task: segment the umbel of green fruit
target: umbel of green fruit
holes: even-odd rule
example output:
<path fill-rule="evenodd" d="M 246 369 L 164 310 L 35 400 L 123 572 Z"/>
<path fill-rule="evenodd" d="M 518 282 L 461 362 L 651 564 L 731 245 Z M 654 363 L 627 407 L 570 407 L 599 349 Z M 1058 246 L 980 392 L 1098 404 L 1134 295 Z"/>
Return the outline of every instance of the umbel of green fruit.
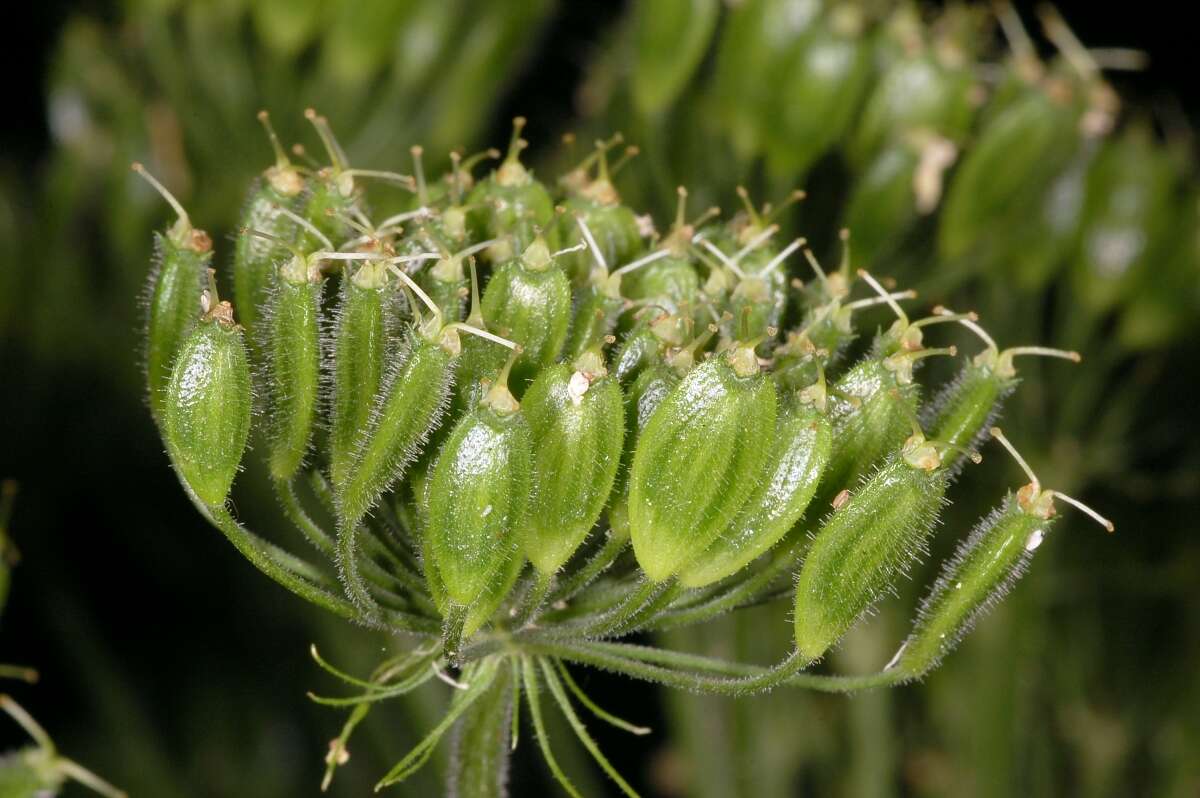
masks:
<path fill-rule="evenodd" d="M 1016 580 L 1052 522 L 1055 494 L 1035 480 L 979 523 L 926 597 L 906 645 L 891 665 L 863 678 L 808 673 L 923 557 L 961 469 L 1018 383 L 1013 358 L 1033 354 L 1079 359 L 1074 353 L 1038 347 L 999 348 L 974 314 L 943 309 L 912 321 L 900 304 L 915 293 L 891 288 L 852 264 L 848 231 L 841 232 L 842 263 L 828 274 L 799 236 L 782 245 L 782 209 L 804 196 L 797 190 L 775 210 L 756 208 L 740 188 L 744 210 L 723 223 L 713 208 L 688 223 L 682 187 L 673 226 L 659 240 L 621 199 L 601 142 L 591 163 L 543 184 L 521 163 L 520 120 L 507 159 L 477 184 L 457 155 L 448 179 L 427 184 L 419 148 L 413 151 L 416 178 L 349 167 L 323 116 L 311 113 L 332 165 L 300 171 L 280 156 L 264 178 L 301 179 L 305 190 L 290 198 L 282 185 L 258 185 L 246 216 L 269 229 L 245 229 L 234 248 L 234 285 L 254 302 L 254 324 L 244 332 L 214 284 L 191 281 L 212 256 L 178 204 L 162 266 L 151 276 L 148 326 L 151 404 L 173 466 L 200 510 L 261 570 L 291 591 L 349 620 L 419 641 L 363 680 L 317 660 L 357 693 L 314 700 L 354 708 L 330 755 L 330 774 L 367 707 L 439 677 L 456 687 L 445 719 L 381 781 L 394 784 L 422 765 L 443 733 L 458 727 L 459 746 L 488 745 L 488 762 L 501 762 L 523 697 L 550 768 L 567 784 L 547 742 L 540 695 L 550 695 L 590 754 L 631 795 L 576 715 L 575 701 L 612 724 L 643 732 L 595 707 L 563 663 L 590 665 L 683 688 L 739 695 L 792 683 L 836 691 L 895 683 L 927 673 Z M 791 591 L 794 647 L 771 669 L 607 639 L 711 618 L 772 599 Z M 259 536 L 235 519 L 229 497 L 254 425 L 263 465 L 285 515 L 316 552 L 301 556 Z M 932 355 L 956 356 L 956 347 L 934 345 L 951 322 L 966 327 L 985 344 L 940 391 L 921 366 Z M 358 179 L 372 175 L 415 192 L 414 206 L 374 222 Z M 884 304 L 896 320 L 856 348 L 858 313 Z M 453 787 L 495 782 L 474 758 Z M 828 86 L 806 88 L 829 106 Z M 878 135 L 861 145 L 866 149 L 891 146 Z"/>

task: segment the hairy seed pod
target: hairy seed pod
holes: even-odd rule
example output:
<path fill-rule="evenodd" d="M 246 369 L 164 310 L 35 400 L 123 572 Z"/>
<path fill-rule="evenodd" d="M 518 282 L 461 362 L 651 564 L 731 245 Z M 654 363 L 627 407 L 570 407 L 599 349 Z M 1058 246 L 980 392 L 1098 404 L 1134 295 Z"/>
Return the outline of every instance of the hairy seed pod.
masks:
<path fill-rule="evenodd" d="M 1111 532 L 1112 524 L 1075 500 L 1052 490 L 1043 490 L 1035 475 L 998 429 L 992 428 L 991 435 L 1007 446 L 1032 480 L 982 519 L 945 564 L 928 595 L 922 602 L 911 633 L 886 668 L 898 669 L 908 678 L 917 678 L 935 667 L 970 631 L 979 619 L 1002 600 L 1026 571 L 1035 553 L 1057 519 L 1053 500 L 1058 497 L 1080 508 Z"/>
<path fill-rule="evenodd" d="M 456 331 L 451 328 L 427 335 L 419 330 L 411 334 L 404 352 L 396 364 L 389 369 L 371 412 L 370 422 L 358 441 L 351 465 L 341 485 L 335 485 L 342 525 L 349 528 L 356 524 L 378 500 L 381 494 L 402 477 L 408 465 L 417 455 L 432 429 L 436 427 L 448 399 L 453 379 L 455 358 L 461 350 L 461 342 Z"/>
<path fill-rule="evenodd" d="M 919 435 L 915 435 L 851 493 L 848 500 L 830 515 L 815 536 L 797 579 L 794 618 L 796 648 L 804 660 L 817 660 L 884 595 L 893 589 L 895 582 L 924 551 L 943 504 L 947 481 L 938 450 Z"/>
<path fill-rule="evenodd" d="M 740 345 L 695 367 L 656 408 L 636 446 L 630 476 L 629 514 L 632 539 L 637 560 L 648 578 L 657 582 L 670 577 L 707 548 L 728 524 L 750 495 L 769 452 L 768 441 L 775 425 L 776 399 L 774 384 L 761 373 L 752 347 Z"/>
<path fill-rule="evenodd" d="M 519 536 L 526 519 L 530 488 L 531 458 L 531 437 L 529 427 L 517 401 L 507 389 L 507 373 L 512 357 L 481 403 L 460 420 L 447 438 L 431 468 L 425 491 L 426 539 L 432 565 L 436 571 L 449 604 L 469 608 L 479 600 L 517 554 Z"/>
<path fill-rule="evenodd" d="M 389 345 L 388 287 L 385 269 L 381 263 L 368 261 L 342 279 L 334 322 L 329 446 L 330 474 L 334 486 L 343 484 L 348 476 L 360 438 L 369 426 L 371 411 L 382 384 Z"/>
<path fill-rule="evenodd" d="M 1015 389 L 1019 381 L 1013 361 L 1018 355 L 1036 355 L 1061 358 L 1079 362 L 1079 353 L 1039 347 L 1014 347 L 1001 351 L 987 333 L 972 320 L 959 320 L 983 339 L 987 348 L 965 364 L 956 377 L 944 387 L 922 413 L 924 424 L 935 438 L 958 448 L 945 453 L 945 467 L 952 476 L 960 470 L 968 453 L 976 450 L 986 437 L 990 426 L 998 415 L 1004 402 Z"/>
<path fill-rule="evenodd" d="M 557 571 L 582 543 L 598 519 L 612 489 L 621 455 L 624 432 L 622 394 L 616 380 L 608 375 L 598 348 L 581 355 L 572 368 L 561 364 L 544 369 L 527 392 L 521 404 L 533 437 L 533 494 L 528 520 L 522 530 L 522 544 L 526 556 L 542 574 L 549 575 Z"/>
<path fill-rule="evenodd" d="M 477 184 L 468 196 L 468 205 L 474 209 L 468 213 L 467 222 L 475 240 L 496 239 L 495 243 L 483 253 L 493 263 L 505 262 L 523 251 L 534 241 L 538 229 L 549 230 L 554 217 L 554 206 L 547 189 L 520 163 L 520 152 L 528 143 L 519 137 L 525 123 L 523 116 L 514 119 L 512 139 L 505 161 L 486 179 Z"/>
<path fill-rule="evenodd" d="M 252 186 L 243 206 L 239 235 L 235 244 L 232 275 L 235 301 L 239 309 L 240 321 L 251 341 L 255 343 L 260 309 L 266 301 L 277 263 L 288 255 L 287 250 L 276 243 L 251 234 L 249 230 L 260 230 L 290 243 L 298 236 L 298 224 L 280 209 L 295 211 L 304 188 L 304 179 L 298 170 L 290 163 L 271 125 L 266 111 L 259 111 L 259 118 L 265 128 L 276 155 L 276 163 L 265 171 Z"/>
<path fill-rule="evenodd" d="M 224 503 L 239 466 L 249 433 L 251 410 L 251 387 L 248 361 L 241 330 L 233 320 L 233 311 L 229 302 L 217 302 L 215 290 L 209 289 L 202 297 L 203 316 L 180 348 L 165 395 L 163 418 L 163 436 L 172 460 L 188 487 L 205 505 L 218 506 Z"/>
<path fill-rule="evenodd" d="M 176 223 L 164 234 L 155 234 L 156 263 L 150 274 L 147 286 L 146 354 L 145 359 L 147 384 L 151 410 L 160 423 L 164 412 L 165 394 L 176 356 L 196 318 L 195 307 L 205 283 L 208 265 L 212 257 L 212 242 L 207 233 L 192 226 L 186 212 L 178 201 L 137 162 L 131 167 L 164 197 L 178 216 Z"/>
<path fill-rule="evenodd" d="M 824 412 L 811 405 L 792 403 L 778 414 L 769 457 L 753 493 L 732 522 L 695 563 L 680 573 L 680 583 L 688 587 L 702 587 L 734 574 L 776 544 L 801 518 L 813 497 L 829 456 L 832 442 L 832 428 Z"/>
<path fill-rule="evenodd" d="M 280 266 L 268 299 L 264 321 L 267 329 L 267 372 L 263 383 L 266 387 L 270 472 L 275 479 L 284 480 L 291 478 L 303 463 L 312 437 L 320 391 L 321 335 L 320 301 L 324 280 L 318 261 L 297 254 Z"/>

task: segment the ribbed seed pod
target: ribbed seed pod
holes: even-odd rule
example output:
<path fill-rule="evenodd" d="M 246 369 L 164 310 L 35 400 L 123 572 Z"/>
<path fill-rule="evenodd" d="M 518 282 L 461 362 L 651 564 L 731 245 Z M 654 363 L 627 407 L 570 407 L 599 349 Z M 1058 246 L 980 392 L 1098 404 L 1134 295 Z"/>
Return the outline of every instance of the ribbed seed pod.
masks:
<path fill-rule="evenodd" d="M 752 494 L 733 521 L 695 562 L 680 573 L 680 583 L 688 587 L 700 587 L 717 581 L 735 573 L 775 545 L 801 518 L 813 497 L 829 457 L 832 441 L 832 428 L 824 412 L 810 404 L 803 404 L 793 401 L 783 408 L 778 415 L 769 457 Z"/>
<path fill-rule="evenodd" d="M 582 355 L 571 368 L 561 363 L 544 369 L 528 390 L 521 404 L 533 437 L 532 501 L 528 518 L 522 530 L 522 545 L 526 556 L 542 574 L 551 575 L 560 568 L 580 546 L 600 516 L 614 484 L 621 455 L 624 433 L 622 393 L 615 379 L 609 376 L 598 348 Z"/>
<path fill-rule="evenodd" d="M 938 450 L 919 435 L 914 435 L 870 476 L 865 477 L 817 531 L 797 579 L 794 621 L 797 650 L 805 660 L 816 660 L 888 592 L 913 561 L 923 554 L 943 503 L 947 481 Z"/>
<path fill-rule="evenodd" d="M 514 393 L 520 395 L 540 370 L 556 360 L 566 341 L 571 317 L 571 292 L 569 282 L 554 260 L 544 239 L 539 236 L 520 257 L 506 262 L 497 269 L 488 283 L 482 299 L 482 313 L 489 329 L 518 343 L 524 349 L 512 367 L 511 376 Z"/>
<path fill-rule="evenodd" d="M 212 242 L 207 233 L 192 226 L 186 212 L 177 200 L 139 164 L 135 163 L 131 167 L 161 194 L 179 217 L 166 234 L 155 234 L 155 260 L 149 276 L 146 293 L 147 307 L 145 368 L 150 405 L 155 418 L 161 422 L 164 411 L 165 394 L 176 356 L 196 318 L 195 308 L 206 281 L 207 269 L 212 257 Z"/>
<path fill-rule="evenodd" d="M 986 345 L 985 350 L 966 363 L 955 379 L 947 383 L 923 411 L 923 424 L 936 439 L 955 447 L 944 454 L 944 465 L 952 476 L 960 470 L 968 453 L 974 451 L 986 437 L 1004 402 L 1020 382 L 1013 361 L 1017 355 L 1035 355 L 1060 358 L 1080 362 L 1079 353 L 1040 347 L 1014 347 L 1001 351 L 986 331 L 969 319 L 962 319 L 961 323 L 980 336 Z"/>
<path fill-rule="evenodd" d="M 234 323 L 232 306 L 227 302 L 217 302 L 214 290 L 203 293 L 202 304 L 204 314 L 180 348 L 165 395 L 163 415 L 163 437 L 172 460 L 186 484 L 203 503 L 212 506 L 222 505 L 227 497 L 245 448 L 250 427 L 251 387 L 248 361 L 241 329 Z"/>
<path fill-rule="evenodd" d="M 970 314 L 964 316 L 949 314 L 929 317 L 910 323 L 906 315 L 870 276 L 863 272 L 864 278 L 870 281 L 899 317 L 888 331 L 877 337 L 870 354 L 849 370 L 835 384 L 829 413 L 835 430 L 833 448 L 817 500 L 824 505 L 842 490 L 848 488 L 903 443 L 917 414 L 921 387 L 913 381 L 913 368 L 922 359 L 933 355 L 956 355 L 956 348 L 923 348 L 923 327 L 940 322 L 975 318 Z"/>
<path fill-rule="evenodd" d="M 507 389 L 507 371 L 512 362 L 511 358 L 481 403 L 460 420 L 447 438 L 431 468 L 425 491 L 427 566 L 435 570 L 448 604 L 468 609 L 488 593 L 488 589 L 518 554 L 519 536 L 526 519 L 530 488 L 531 458 L 531 437 L 529 427 L 517 401 Z"/>
<path fill-rule="evenodd" d="M 361 437 L 369 426 L 371 412 L 382 383 L 389 346 L 389 293 L 385 267 L 377 262 L 365 262 L 354 273 L 345 275 L 341 283 L 333 330 L 332 382 L 329 443 L 330 475 L 334 486 L 346 482 Z"/>
<path fill-rule="evenodd" d="M 585 285 L 597 265 L 625 263 L 634 257 L 642 247 L 642 235 L 636 216 L 628 206 L 623 205 L 610 176 L 607 159 L 607 150 L 623 141 L 618 133 L 607 142 L 597 142 L 595 152 L 578 167 L 559 180 L 568 186 L 570 195 L 563 204 L 565 212 L 558 216 L 556 227 L 559 245 L 567 247 L 584 242 L 584 235 L 576 220 L 581 220 L 587 227 L 602 260 L 597 264 L 591 253 L 585 251 L 569 253 L 563 256 L 562 267 L 575 285 Z M 590 178 L 590 167 L 597 163 L 598 174 L 594 180 Z M 637 153 L 637 148 L 629 148 L 627 158 Z"/>
<path fill-rule="evenodd" d="M 324 281 L 319 261 L 295 255 L 279 268 L 268 299 L 264 323 L 268 333 L 266 338 L 267 370 L 264 380 L 268 421 L 269 465 L 272 476 L 280 480 L 290 479 L 304 462 L 312 437 L 320 392 L 321 338 L 320 300 Z"/>
<path fill-rule="evenodd" d="M 922 602 L 911 633 L 886 668 L 897 669 L 908 678 L 917 678 L 933 668 L 968 634 L 978 620 L 1003 599 L 1026 571 L 1032 558 L 1056 520 L 1055 498 L 1061 498 L 1082 510 L 1111 532 L 1113 524 L 1076 500 L 1052 490 L 1044 490 L 1029 467 L 998 429 L 992 428 L 991 434 L 1007 447 L 1031 479 L 1030 483 L 1006 497 L 1002 504 L 982 519 L 946 563 L 928 595 Z"/>
<path fill-rule="evenodd" d="M 352 463 L 342 483 L 335 486 L 341 526 L 351 528 L 371 509 L 382 493 L 403 476 L 405 470 L 440 419 L 453 383 L 455 358 L 461 350 L 461 343 L 456 330 L 448 329 L 427 335 L 419 330 L 410 334 L 405 351 L 388 372 L 372 409 L 370 422 L 358 441 Z"/>
<path fill-rule="evenodd" d="M 297 237 L 298 225 L 279 209 L 295 211 L 304 188 L 304 179 L 297 169 L 291 165 L 272 128 L 266 110 L 258 114 L 276 154 L 276 163 L 265 171 L 251 187 L 244 204 L 240 221 L 240 232 L 235 244 L 232 275 L 235 301 L 239 309 L 240 321 L 252 343 L 257 341 L 257 328 L 261 307 L 266 301 L 277 263 L 288 256 L 287 250 L 276 243 L 251 234 L 249 230 L 259 230 L 291 243 Z"/>
<path fill-rule="evenodd" d="M 775 384 L 760 373 L 754 349 L 740 345 L 692 369 L 655 410 L 638 441 L 630 474 L 629 516 L 632 539 L 638 561 L 649 580 L 660 581 L 674 575 L 691 560 L 702 553 L 727 526 L 750 495 L 770 449 L 762 444 L 773 433 L 776 415 Z"/>
<path fill-rule="evenodd" d="M 493 263 L 501 263 L 512 258 L 532 244 L 539 230 L 550 231 L 554 215 L 554 205 L 547 190 L 520 162 L 520 152 L 528 143 L 519 137 L 525 123 L 524 117 L 514 118 L 512 139 L 505 161 L 487 178 L 476 185 L 469 194 L 467 204 L 472 207 L 466 220 L 475 240 L 497 239 L 495 243 L 483 253 Z"/>

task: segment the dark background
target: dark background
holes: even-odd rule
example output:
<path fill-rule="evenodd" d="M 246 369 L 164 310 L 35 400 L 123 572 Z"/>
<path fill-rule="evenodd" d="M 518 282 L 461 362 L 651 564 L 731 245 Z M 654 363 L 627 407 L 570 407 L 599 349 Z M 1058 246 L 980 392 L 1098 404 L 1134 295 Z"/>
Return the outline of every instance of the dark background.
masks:
<path fill-rule="evenodd" d="M 305 790 L 317 781 L 323 745 L 339 722 L 303 701 L 296 684 L 326 684 L 306 655 L 314 625 L 298 623 L 297 601 L 266 581 L 192 511 L 171 474 L 146 410 L 127 402 L 128 389 L 102 370 L 43 371 L 0 339 L 0 475 L 21 483 L 12 531 L 23 554 L 0 635 L 0 660 L 35 664 L 43 680 L 27 703 L 67 752 L 86 763 L 122 758 L 103 748 L 143 752 L 147 774 L 184 760 L 201 769 L 177 782 L 236 785 L 240 774 L 285 767 Z M 1150 53 L 1149 70 L 1117 79 L 1118 86 L 1150 103 L 1178 101 L 1193 119 L 1200 104 L 1196 79 L 1194 32 L 1176 3 L 1103 4 L 1060 1 L 1058 7 L 1089 46 L 1131 46 Z M 65 17 L 82 5 L 103 16 L 112 13 L 104 3 L 42 2 L 23 6 L 20 27 L 9 24 L 5 120 L 0 130 L 0 149 L 32 179 L 49 146 L 42 89 L 49 50 Z M 504 140 L 512 113 L 538 109 L 552 118 L 538 127 L 549 131 L 570 114 L 571 97 L 596 32 L 620 13 L 619 4 L 567 2 L 548 35 L 556 46 L 542 49 L 496 115 L 492 140 Z M 614 710 L 654 724 L 655 691 L 634 683 L 614 684 L 597 675 L 593 680 Z M 620 767 L 644 784 L 643 743 L 595 730 Z M 261 729 L 240 721 L 259 710 L 264 717 L 302 717 L 294 728 Z M 1122 618 L 1146 635 L 1166 631 L 1171 618 Z M 183 749 L 208 734 L 227 736 L 213 744 L 212 758 Z M 55 264 L 3 263 L 0 269 L 53 268 Z M 222 761 L 223 752 L 244 745 L 243 761 Z M 20 738 L 3 723 L 0 739 L 9 744 Z M 204 730 L 179 728 L 180 719 L 204 724 Z M 88 307 L 59 308 L 61 314 L 88 314 Z M 324 738 L 306 731 L 324 726 Z M 1023 13 L 1034 4 L 1018 2 Z"/>

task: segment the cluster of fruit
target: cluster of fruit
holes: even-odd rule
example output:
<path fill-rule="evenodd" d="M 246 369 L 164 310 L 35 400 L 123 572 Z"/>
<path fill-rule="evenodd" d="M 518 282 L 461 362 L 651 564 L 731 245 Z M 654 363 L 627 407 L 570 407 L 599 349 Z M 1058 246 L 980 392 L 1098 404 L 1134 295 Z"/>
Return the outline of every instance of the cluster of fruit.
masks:
<path fill-rule="evenodd" d="M 839 268 L 826 272 L 801 238 L 778 246 L 772 208 L 752 205 L 724 222 L 713 208 L 688 221 L 684 189 L 668 232 L 622 204 L 608 160 L 615 136 L 548 187 L 521 163 L 523 119 L 517 118 L 507 155 L 487 177 L 476 181 L 471 168 L 498 151 L 453 160 L 453 171 L 429 184 L 416 146 L 413 175 L 352 168 L 323 116 L 306 111 L 328 153 L 330 165 L 308 169 L 292 163 L 262 114 L 277 160 L 250 189 L 230 268 L 237 308 L 218 297 L 210 238 L 140 165 L 133 166 L 172 202 L 179 219 L 159 240 L 147 295 L 146 368 L 151 405 L 173 465 L 195 505 L 262 570 L 302 596 L 358 622 L 429 638 L 432 644 L 384 667 L 361 696 L 331 702 L 367 706 L 456 666 L 467 683 L 447 722 L 471 709 L 511 658 L 526 686 L 541 676 L 564 697 L 556 661 L 588 662 L 672 684 L 739 694 L 786 683 L 855 686 L 804 673 L 886 594 L 927 547 L 954 477 L 989 434 L 1005 441 L 990 423 L 1017 383 L 1014 357 L 1039 354 L 1078 360 L 1078 354 L 1039 347 L 999 348 L 972 314 L 942 309 L 912 321 L 898 303 L 913 297 L 852 266 L 847 235 Z M 1055 497 L 1029 472 L 1031 483 L 986 515 L 929 592 L 909 640 L 873 684 L 923 675 L 1020 575 L 1053 521 Z M 600 639 L 704 619 L 774 595 L 795 574 L 795 651 L 776 667 L 724 666 Z M 254 426 L 284 512 L 328 560 L 319 566 L 284 551 L 234 520 L 227 502 Z M 926 345 L 926 330 L 944 322 L 967 326 L 983 345 L 931 399 L 915 376 L 926 357 L 957 355 L 955 348 Z M 376 222 L 367 213 L 362 182 L 379 179 L 412 194 L 411 209 Z M 857 312 L 887 306 L 896 320 L 859 346 Z M 398 780 L 429 753 L 416 750 L 385 781 Z"/>

